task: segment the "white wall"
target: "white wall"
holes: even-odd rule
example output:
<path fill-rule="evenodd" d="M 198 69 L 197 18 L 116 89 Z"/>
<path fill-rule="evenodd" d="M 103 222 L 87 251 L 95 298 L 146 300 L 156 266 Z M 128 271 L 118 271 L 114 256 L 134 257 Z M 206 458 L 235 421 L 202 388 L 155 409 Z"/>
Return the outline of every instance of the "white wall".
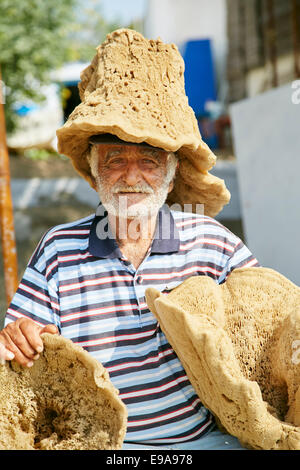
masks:
<path fill-rule="evenodd" d="M 159 36 L 165 42 L 173 42 L 180 48 L 187 40 L 194 39 L 211 39 L 216 70 L 216 78 L 218 90 L 218 96 L 221 101 L 225 98 L 227 88 L 225 67 L 226 63 L 227 42 L 226 23 L 226 0 L 148 0 L 148 5 L 146 13 L 144 28 L 144 33 L 147 38 L 157 39 Z"/>
<path fill-rule="evenodd" d="M 300 141 L 299 125 L 300 119 L 300 103 L 294 102 L 293 97 L 295 90 L 291 83 L 268 91 L 252 98 L 245 99 L 233 104 L 230 109 L 235 147 L 244 231 L 247 245 L 263 266 L 272 268 L 278 271 L 300 286 L 300 252 L 298 244 L 300 228 L 299 206 L 300 196 L 299 176 L 300 172 L 300 161 L 299 157 Z"/>

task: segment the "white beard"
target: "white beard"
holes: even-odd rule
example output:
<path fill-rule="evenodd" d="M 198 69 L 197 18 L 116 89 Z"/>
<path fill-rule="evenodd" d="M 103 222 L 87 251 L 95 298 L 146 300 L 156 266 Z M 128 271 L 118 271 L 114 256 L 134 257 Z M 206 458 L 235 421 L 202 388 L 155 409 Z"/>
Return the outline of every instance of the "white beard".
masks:
<path fill-rule="evenodd" d="M 146 183 L 133 186 L 128 186 L 125 184 L 118 183 L 108 189 L 106 184 L 102 180 L 100 176 L 96 176 L 97 189 L 100 199 L 108 214 L 122 218 L 131 219 L 138 219 L 148 217 L 152 217 L 156 215 L 167 199 L 169 187 L 169 184 L 166 180 L 156 192 Z M 122 195 L 122 192 L 141 193 L 145 195 L 145 196 L 141 202 L 130 204 L 127 195 Z"/>

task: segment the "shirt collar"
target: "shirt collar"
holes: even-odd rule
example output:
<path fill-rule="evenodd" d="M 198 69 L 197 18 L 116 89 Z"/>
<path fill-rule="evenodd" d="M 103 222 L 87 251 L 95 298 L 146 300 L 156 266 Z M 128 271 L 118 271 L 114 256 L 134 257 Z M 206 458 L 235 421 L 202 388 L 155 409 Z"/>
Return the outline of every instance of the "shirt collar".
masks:
<path fill-rule="evenodd" d="M 89 252 L 96 257 L 105 258 L 122 258 L 122 253 L 116 241 L 111 232 L 108 221 L 108 215 L 101 202 L 97 208 L 95 216 L 90 229 L 89 240 Z M 151 254 L 155 253 L 164 254 L 178 252 L 180 243 L 179 233 L 172 214 L 166 203 L 161 208 L 158 213 L 155 232 L 151 247 Z"/>

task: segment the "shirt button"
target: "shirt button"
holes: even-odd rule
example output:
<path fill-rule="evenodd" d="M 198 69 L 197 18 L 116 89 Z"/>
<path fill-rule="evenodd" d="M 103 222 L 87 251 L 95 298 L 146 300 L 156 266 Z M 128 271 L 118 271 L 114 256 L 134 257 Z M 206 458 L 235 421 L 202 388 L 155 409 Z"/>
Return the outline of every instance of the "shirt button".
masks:
<path fill-rule="evenodd" d="M 137 278 L 137 283 L 140 284 L 143 282 L 143 277 L 139 275 Z"/>

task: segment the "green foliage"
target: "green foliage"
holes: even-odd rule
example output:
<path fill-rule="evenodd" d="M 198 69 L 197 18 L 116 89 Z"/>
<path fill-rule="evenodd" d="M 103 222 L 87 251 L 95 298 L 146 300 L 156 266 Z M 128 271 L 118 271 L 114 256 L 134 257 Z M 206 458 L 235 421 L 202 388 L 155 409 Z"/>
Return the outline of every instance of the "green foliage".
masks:
<path fill-rule="evenodd" d="M 16 127 L 16 121 L 12 109 L 14 103 L 20 99 L 28 98 L 42 101 L 42 97 L 38 91 L 37 83 L 46 84 L 49 80 L 49 72 L 63 63 L 68 57 L 68 35 L 71 29 L 74 7 L 76 0 L 60 0 L 59 2 L 39 0 L 1 0 L 0 31 L 0 63 L 2 75 L 6 90 L 5 103 L 6 124 L 8 133 Z"/>
<path fill-rule="evenodd" d="M 44 98 L 40 91 L 41 86 L 50 83 L 50 74 L 65 63 L 75 61 L 90 61 L 95 54 L 96 48 L 104 39 L 106 34 L 120 27 L 118 24 L 108 24 L 102 17 L 100 0 L 0 0 L 0 67 L 2 75 L 2 80 L 5 84 L 5 112 L 7 133 L 13 132 L 18 125 L 18 116 L 13 110 L 17 101 L 32 100 L 39 104 Z"/>
<path fill-rule="evenodd" d="M 25 157 L 30 159 L 33 160 L 41 160 L 45 161 L 54 156 L 59 157 L 61 156 L 57 153 L 43 148 L 27 148 L 29 149 L 25 149 L 24 154 Z"/>

